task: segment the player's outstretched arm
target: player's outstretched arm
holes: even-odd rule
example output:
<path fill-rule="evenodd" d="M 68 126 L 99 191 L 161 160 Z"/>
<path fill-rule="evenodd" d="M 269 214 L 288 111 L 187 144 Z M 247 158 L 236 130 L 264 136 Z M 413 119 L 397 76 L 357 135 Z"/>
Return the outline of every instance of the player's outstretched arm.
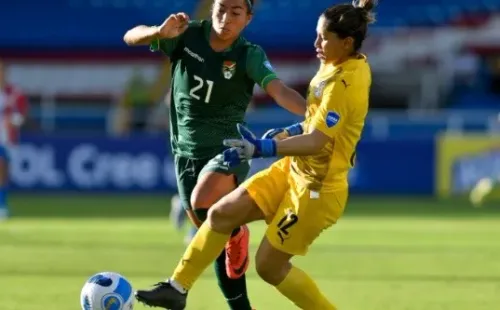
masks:
<path fill-rule="evenodd" d="M 223 141 L 224 145 L 229 148 L 223 152 L 223 159 L 231 166 L 238 165 L 241 161 L 248 160 L 252 158 L 267 157 L 274 157 L 278 155 L 289 156 L 297 155 L 302 156 L 318 154 L 330 139 L 328 135 L 318 130 L 313 130 L 311 133 L 299 135 L 279 141 L 272 139 L 258 139 L 249 129 L 239 123 L 237 127 L 242 139 L 227 139 Z"/>
<path fill-rule="evenodd" d="M 319 130 L 313 130 L 311 133 L 294 136 L 280 141 L 276 141 L 276 151 L 277 155 L 286 156 L 301 156 L 314 155 L 319 153 L 325 146 L 331 138 L 321 131 Z"/>
<path fill-rule="evenodd" d="M 123 38 L 126 44 L 130 46 L 147 45 L 151 44 L 154 40 L 161 39 L 167 39 L 174 38 L 182 34 L 188 28 L 189 16 L 184 13 L 171 14 L 160 26 L 151 26 L 139 25 L 127 31 Z"/>
<path fill-rule="evenodd" d="M 127 45 L 131 46 L 148 45 L 155 40 L 159 38 L 159 28 L 156 26 L 152 26 L 140 25 L 133 28 L 126 32 L 124 36 L 124 40 Z"/>
<path fill-rule="evenodd" d="M 254 45 L 248 49 L 247 56 L 247 75 L 264 90 L 281 106 L 291 112 L 298 115 L 304 116 L 306 111 L 306 101 L 299 93 L 285 85 L 277 76 L 263 49 L 259 46 Z"/>
<path fill-rule="evenodd" d="M 306 101 L 298 92 L 291 88 L 287 86 L 279 79 L 275 79 L 268 83 L 265 90 L 279 105 L 291 112 L 295 114 L 304 116 L 306 111 Z"/>

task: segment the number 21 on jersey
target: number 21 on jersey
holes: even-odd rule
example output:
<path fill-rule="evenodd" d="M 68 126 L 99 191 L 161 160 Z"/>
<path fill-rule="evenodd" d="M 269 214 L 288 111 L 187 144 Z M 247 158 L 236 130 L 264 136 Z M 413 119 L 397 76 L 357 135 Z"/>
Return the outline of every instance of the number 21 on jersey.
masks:
<path fill-rule="evenodd" d="M 209 103 L 211 96 L 213 88 L 214 82 L 209 80 L 204 80 L 200 77 L 196 75 L 194 75 L 194 80 L 196 81 L 197 85 L 193 87 L 190 91 L 190 96 L 195 99 L 197 100 L 201 100 L 200 93 L 205 86 L 205 84 L 207 89 L 205 94 L 204 101 L 205 103 Z"/>

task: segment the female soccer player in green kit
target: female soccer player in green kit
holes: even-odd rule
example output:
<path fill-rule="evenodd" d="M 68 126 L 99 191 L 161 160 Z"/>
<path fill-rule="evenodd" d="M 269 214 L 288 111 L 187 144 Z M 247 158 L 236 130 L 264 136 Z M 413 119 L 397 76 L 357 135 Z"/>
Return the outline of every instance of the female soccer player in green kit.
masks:
<path fill-rule="evenodd" d="M 171 143 L 175 158 L 177 180 L 180 196 L 189 215 L 198 224 L 205 220 L 208 208 L 221 198 L 235 189 L 245 178 L 249 170 L 248 161 L 231 168 L 225 163 L 221 154 L 224 150 L 223 140 L 240 137 L 235 124 L 242 123 L 256 83 L 270 95 L 277 103 L 293 113 L 304 116 L 306 103 L 304 98 L 279 80 L 261 47 L 247 41 L 240 34 L 251 21 L 253 14 L 253 0 L 214 0 L 211 20 L 191 21 L 185 13 L 172 14 L 159 26 L 138 26 L 125 33 L 124 40 L 128 45 L 150 45 L 151 50 L 164 52 L 172 61 L 171 124 Z M 215 263 L 216 274 L 222 291 L 231 309 L 236 310 L 251 310 L 246 290 L 245 272 L 249 262 L 248 254 L 249 232 L 245 225 L 233 231 L 232 236 Z M 166 307 L 156 302 L 154 296 L 162 291 L 170 283 L 161 283 L 148 292 L 151 296 L 140 300 L 151 306 Z"/>

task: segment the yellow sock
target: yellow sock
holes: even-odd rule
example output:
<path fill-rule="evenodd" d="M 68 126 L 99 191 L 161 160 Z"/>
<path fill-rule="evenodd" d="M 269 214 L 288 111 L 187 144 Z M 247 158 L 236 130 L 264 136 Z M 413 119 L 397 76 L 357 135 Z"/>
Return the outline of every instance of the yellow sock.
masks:
<path fill-rule="evenodd" d="M 223 234 L 213 231 L 205 222 L 199 229 L 199 230 L 189 245 L 174 272 L 172 278 L 174 280 L 185 289 L 188 291 L 203 272 L 220 254 L 224 248 L 226 243 L 230 237 L 230 234 Z"/>
<path fill-rule="evenodd" d="M 298 268 L 292 266 L 292 268 L 286 277 L 276 288 L 285 296 L 301 309 L 310 310 L 336 310 L 335 306 L 331 304 L 321 292 L 315 283 L 305 272 Z"/>

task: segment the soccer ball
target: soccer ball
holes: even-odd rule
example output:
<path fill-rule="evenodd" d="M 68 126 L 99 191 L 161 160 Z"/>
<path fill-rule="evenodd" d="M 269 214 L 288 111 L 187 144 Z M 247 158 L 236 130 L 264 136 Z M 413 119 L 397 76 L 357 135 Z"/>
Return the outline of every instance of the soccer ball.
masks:
<path fill-rule="evenodd" d="M 80 301 L 82 310 L 132 310 L 134 305 L 134 298 L 132 292 L 132 287 L 129 281 L 118 273 L 110 272 L 101 272 L 90 277 L 83 287 L 81 293 Z"/>

